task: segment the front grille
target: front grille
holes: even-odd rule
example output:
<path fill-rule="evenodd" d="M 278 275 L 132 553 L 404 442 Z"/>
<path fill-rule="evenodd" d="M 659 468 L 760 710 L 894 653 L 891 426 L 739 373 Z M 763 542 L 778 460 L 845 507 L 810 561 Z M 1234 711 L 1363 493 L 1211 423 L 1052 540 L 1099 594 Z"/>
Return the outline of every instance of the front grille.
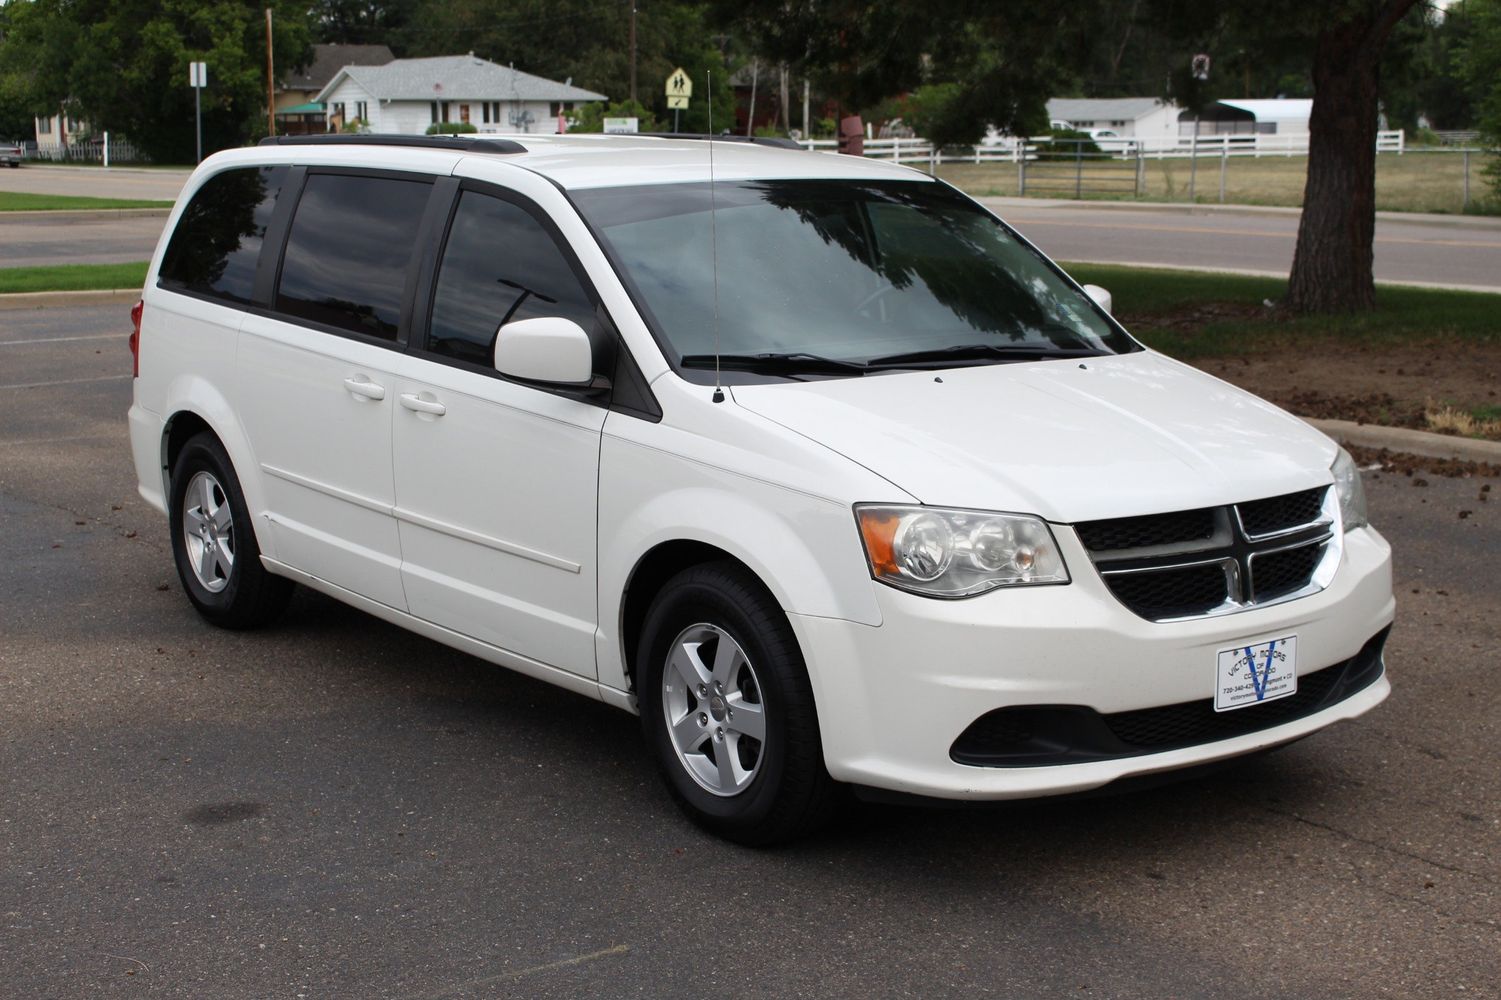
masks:
<path fill-rule="evenodd" d="M 1007 707 L 986 713 L 965 729 L 951 747 L 950 758 L 963 765 L 999 767 L 1043 766 L 1115 759 L 1202 745 L 1264 730 L 1303 718 L 1338 704 L 1378 680 L 1384 669 L 1381 653 L 1389 628 L 1372 637 L 1352 659 L 1298 677 L 1296 693 L 1272 701 L 1217 713 L 1212 698 L 1119 713 L 1100 713 L 1086 706 L 1052 705 Z"/>
<path fill-rule="evenodd" d="M 1325 509 L 1330 488 L 1325 486 L 1229 506 L 1077 523 L 1074 528 L 1113 595 L 1138 616 L 1157 621 L 1231 612 L 1255 605 L 1289 598 L 1311 588 L 1320 563 L 1338 544 Z"/>
<path fill-rule="evenodd" d="M 1142 616 L 1155 619 L 1184 617 L 1204 614 L 1221 605 L 1228 599 L 1227 578 L 1223 567 L 1218 564 L 1203 565 L 1121 574 L 1106 579 L 1117 598 Z"/>
<path fill-rule="evenodd" d="M 1329 487 L 1320 487 L 1281 496 L 1238 504 L 1237 508 L 1245 532 L 1253 537 L 1282 531 L 1308 524 L 1318 520 L 1322 511 L 1324 495 Z"/>
<path fill-rule="evenodd" d="M 1251 564 L 1251 586 L 1253 601 L 1266 602 L 1299 590 L 1308 584 L 1323 554 L 1324 545 L 1303 545 L 1305 546 L 1252 555 Z"/>
<path fill-rule="evenodd" d="M 1104 552 L 1153 547 L 1199 541 L 1208 541 L 1213 537 L 1216 525 L 1215 511 L 1212 507 L 1166 514 L 1150 515 L 1082 523 L 1076 526 L 1083 543 L 1091 552 Z"/>

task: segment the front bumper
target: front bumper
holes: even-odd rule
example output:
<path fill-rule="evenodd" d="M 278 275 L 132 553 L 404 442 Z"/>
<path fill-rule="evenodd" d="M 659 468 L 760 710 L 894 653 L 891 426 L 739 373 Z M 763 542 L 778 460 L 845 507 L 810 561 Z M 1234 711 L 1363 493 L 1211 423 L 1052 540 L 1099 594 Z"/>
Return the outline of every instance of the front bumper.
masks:
<path fill-rule="evenodd" d="M 968 600 L 940 602 L 876 585 L 883 624 L 872 627 L 835 619 L 789 615 L 810 667 L 828 770 L 838 780 L 897 792 L 953 799 L 1006 799 L 1088 791 L 1119 779 L 1204 764 L 1294 740 L 1340 720 L 1356 717 L 1382 701 L 1391 689 L 1384 675 L 1319 711 L 1253 732 L 1169 750 L 1054 765 L 999 767 L 957 763 L 950 754 L 956 739 L 986 713 L 1013 706 L 1081 706 L 1106 715 L 1212 699 L 1218 650 L 1297 634 L 1300 678 L 1351 659 L 1394 619 L 1389 546 L 1377 532 L 1366 527 L 1346 534 L 1341 565 L 1326 590 L 1299 600 L 1221 617 L 1158 624 L 1135 616 L 1112 597 L 1070 531 L 1058 535 L 1074 577 L 1072 584 L 997 591 Z"/>

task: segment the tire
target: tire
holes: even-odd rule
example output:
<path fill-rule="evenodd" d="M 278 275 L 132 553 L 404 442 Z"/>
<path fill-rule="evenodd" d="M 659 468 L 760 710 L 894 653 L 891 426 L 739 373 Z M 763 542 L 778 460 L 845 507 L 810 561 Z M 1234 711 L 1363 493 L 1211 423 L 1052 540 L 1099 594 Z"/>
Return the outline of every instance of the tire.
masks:
<path fill-rule="evenodd" d="M 767 846 L 803 837 L 831 820 L 843 795 L 825 769 L 816 710 L 804 662 L 786 616 L 764 586 L 739 564 L 707 563 L 683 571 L 666 584 L 647 613 L 637 654 L 638 698 L 644 735 L 677 802 L 694 822 L 724 838 L 751 846 Z"/>
<path fill-rule="evenodd" d="M 227 629 L 252 629 L 268 624 L 285 609 L 294 587 L 292 581 L 268 573 L 260 563 L 260 553 L 238 479 L 223 446 L 211 433 L 200 433 L 185 443 L 173 467 L 170 486 L 169 521 L 174 560 L 184 591 L 200 614 L 210 623 Z"/>

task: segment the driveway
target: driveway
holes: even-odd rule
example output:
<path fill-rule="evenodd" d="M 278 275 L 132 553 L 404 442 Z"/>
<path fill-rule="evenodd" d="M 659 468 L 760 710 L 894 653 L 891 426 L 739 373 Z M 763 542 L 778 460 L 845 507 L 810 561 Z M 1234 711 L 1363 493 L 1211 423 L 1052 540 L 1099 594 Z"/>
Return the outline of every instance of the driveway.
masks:
<path fill-rule="evenodd" d="M 1385 475 L 1368 478 L 1373 520 L 1395 543 L 1401 610 L 1388 649 L 1394 696 L 1371 714 L 1206 779 L 1115 798 L 951 810 L 864 806 L 818 840 L 775 851 L 747 851 L 707 837 L 677 815 L 652 770 L 632 717 L 444 648 L 305 590 L 274 629 L 238 634 L 204 626 L 178 589 L 163 517 L 137 499 L 123 417 L 131 395 L 124 305 L 0 313 L 0 720 L 0 981 L 10 996 L 317 997 L 1312 997 L 1496 997 L 1501 972 L 1501 696 L 1493 678 L 1501 642 L 1501 506 L 1484 481 Z"/>

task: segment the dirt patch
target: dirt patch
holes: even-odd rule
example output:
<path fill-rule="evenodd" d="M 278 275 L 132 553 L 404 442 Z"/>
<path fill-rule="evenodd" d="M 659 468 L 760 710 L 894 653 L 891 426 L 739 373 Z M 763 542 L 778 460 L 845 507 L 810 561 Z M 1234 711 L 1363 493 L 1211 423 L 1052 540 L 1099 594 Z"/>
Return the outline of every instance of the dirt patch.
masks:
<path fill-rule="evenodd" d="M 1423 474 L 1452 478 L 1501 478 L 1501 465 L 1453 459 L 1442 459 L 1352 446 L 1348 449 L 1359 466 L 1366 469 L 1378 466 L 1381 471 L 1405 475 L 1416 487 L 1426 487 L 1428 483 Z M 1491 484 L 1484 484 L 1479 487 L 1476 498 L 1478 502 L 1490 502 L 1492 498 Z"/>
<path fill-rule="evenodd" d="M 1337 419 L 1426 430 L 1443 430 L 1430 426 L 1426 413 L 1445 407 L 1468 412 L 1501 406 L 1501 344 L 1450 341 L 1415 345 L 1345 348 L 1321 343 L 1274 354 L 1194 359 L 1194 365 L 1304 417 Z"/>

